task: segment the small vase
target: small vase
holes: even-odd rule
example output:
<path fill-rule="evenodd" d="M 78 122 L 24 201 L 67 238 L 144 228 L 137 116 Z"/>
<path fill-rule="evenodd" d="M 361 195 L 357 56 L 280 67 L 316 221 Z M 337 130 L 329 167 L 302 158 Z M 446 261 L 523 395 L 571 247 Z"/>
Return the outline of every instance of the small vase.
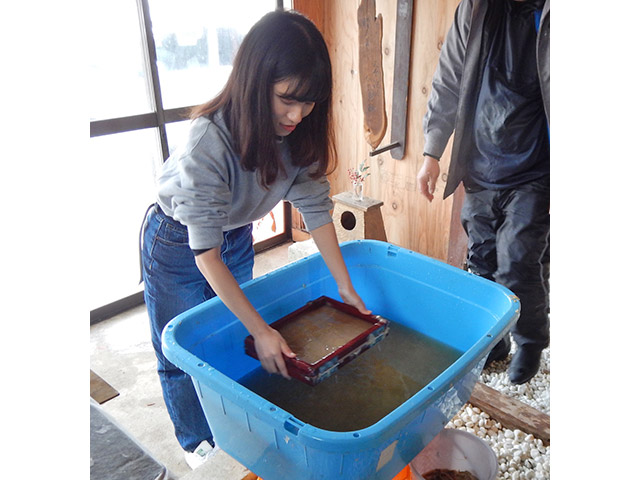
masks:
<path fill-rule="evenodd" d="M 364 197 L 363 192 L 363 188 L 364 186 L 362 182 L 353 182 L 354 194 L 354 195 L 358 201 L 362 201 Z"/>

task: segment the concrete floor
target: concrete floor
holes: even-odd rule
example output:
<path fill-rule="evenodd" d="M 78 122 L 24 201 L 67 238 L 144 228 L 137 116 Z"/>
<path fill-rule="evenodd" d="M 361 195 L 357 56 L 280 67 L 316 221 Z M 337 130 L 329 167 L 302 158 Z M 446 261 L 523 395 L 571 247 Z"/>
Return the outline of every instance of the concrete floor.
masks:
<path fill-rule="evenodd" d="M 145 306 L 143 305 L 90 327 L 90 368 L 119 392 L 118 396 L 102 404 L 102 408 L 112 417 L 178 479 L 189 480 L 240 480 L 249 472 L 243 466 L 221 451 L 204 465 L 192 471 L 184 459 L 184 454 L 173 433 L 173 427 L 165 407 L 156 370 L 156 360 L 150 340 L 149 327 Z M 255 277 L 289 263 L 288 243 L 257 255 L 254 270 Z"/>

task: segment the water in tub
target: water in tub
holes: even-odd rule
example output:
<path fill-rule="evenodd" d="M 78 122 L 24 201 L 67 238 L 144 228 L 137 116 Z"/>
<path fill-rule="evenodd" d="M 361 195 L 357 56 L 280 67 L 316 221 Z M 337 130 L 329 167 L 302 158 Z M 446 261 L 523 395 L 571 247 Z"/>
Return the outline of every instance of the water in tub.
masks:
<path fill-rule="evenodd" d="M 387 337 L 317 385 L 311 386 L 297 380 L 287 380 L 278 375 L 269 375 L 260 367 L 238 381 L 243 385 L 269 401 L 290 413 L 303 422 L 331 431 L 349 431 L 362 429 L 374 424 L 403 403 L 425 386 L 459 358 L 463 353 L 400 324 L 392 323 Z"/>

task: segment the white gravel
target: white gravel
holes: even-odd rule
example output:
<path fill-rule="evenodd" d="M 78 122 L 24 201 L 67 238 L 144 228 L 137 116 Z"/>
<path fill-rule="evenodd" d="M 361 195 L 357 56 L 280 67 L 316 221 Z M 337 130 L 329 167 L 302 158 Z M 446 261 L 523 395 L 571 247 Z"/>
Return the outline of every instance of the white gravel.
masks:
<path fill-rule="evenodd" d="M 455 417 L 447 424 L 446 428 L 459 428 L 474 434 L 486 441 L 497 455 L 499 466 L 498 480 L 550 479 L 550 446 L 544 446 L 541 440 L 521 431 L 503 428 L 501 424 L 479 409 L 467 403 Z M 500 362 L 495 362 L 481 373 L 480 381 L 487 385 L 544 413 L 550 414 L 549 378 L 550 374 L 550 348 L 545 349 L 542 354 L 540 368 L 538 374 L 524 385 L 512 385 L 508 378 L 507 369 L 512 356 L 516 349 L 515 342 L 512 342 L 512 349 L 507 359 Z"/>

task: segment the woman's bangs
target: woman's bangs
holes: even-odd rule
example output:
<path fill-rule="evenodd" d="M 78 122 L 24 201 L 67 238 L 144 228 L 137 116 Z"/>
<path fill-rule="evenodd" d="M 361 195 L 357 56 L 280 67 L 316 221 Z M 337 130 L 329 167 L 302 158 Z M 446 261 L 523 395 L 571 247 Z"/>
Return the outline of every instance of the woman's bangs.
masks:
<path fill-rule="evenodd" d="M 304 102 L 308 102 L 321 103 L 325 101 L 329 98 L 331 86 L 330 81 L 327 77 L 325 69 L 315 67 L 301 76 L 294 77 L 291 81 L 286 96 L 297 101 Z"/>

